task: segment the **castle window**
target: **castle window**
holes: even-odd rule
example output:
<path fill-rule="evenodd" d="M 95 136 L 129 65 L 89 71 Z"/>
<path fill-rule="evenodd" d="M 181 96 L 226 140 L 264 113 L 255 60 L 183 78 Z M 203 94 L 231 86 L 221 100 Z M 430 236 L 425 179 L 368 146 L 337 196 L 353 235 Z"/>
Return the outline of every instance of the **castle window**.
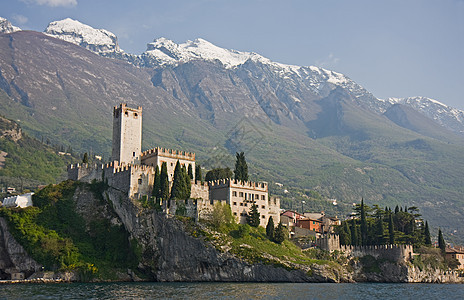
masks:
<path fill-rule="evenodd" d="M 129 115 L 127 111 L 126 110 L 125 114 L 127 117 Z"/>
<path fill-rule="evenodd" d="M 239 192 L 239 197 L 243 197 L 243 192 Z"/>
<path fill-rule="evenodd" d="M 138 179 L 138 184 L 142 184 L 142 179 L 140 179 L 142 178 Z"/>
<path fill-rule="evenodd" d="M 247 207 L 247 203 L 246 203 L 243 205 Z"/>
<path fill-rule="evenodd" d="M 137 118 L 138 116 L 138 114 L 136 113 L 134 113 L 134 118 Z"/>
<path fill-rule="evenodd" d="M 266 216 L 262 215 L 262 218 L 265 219 L 265 217 Z"/>
<path fill-rule="evenodd" d="M 235 191 L 233 191 L 232 194 L 232 196 L 236 197 L 237 196 L 237 192 Z"/>
<path fill-rule="evenodd" d="M 237 203 L 238 202 L 233 202 L 233 206 L 234 204 L 236 207 Z"/>
<path fill-rule="evenodd" d="M 265 195 L 262 195 L 262 200 L 265 200 Z"/>
<path fill-rule="evenodd" d="M 137 156 L 136 155 L 136 152 L 133 152 L 133 157 Z"/>
<path fill-rule="evenodd" d="M 237 214 L 237 212 L 232 213 L 236 216 Z"/>
<path fill-rule="evenodd" d="M 266 206 L 262 205 L 262 209 L 265 209 L 265 207 Z"/>
<path fill-rule="evenodd" d="M 243 206 L 243 203 L 240 203 L 240 206 Z"/>

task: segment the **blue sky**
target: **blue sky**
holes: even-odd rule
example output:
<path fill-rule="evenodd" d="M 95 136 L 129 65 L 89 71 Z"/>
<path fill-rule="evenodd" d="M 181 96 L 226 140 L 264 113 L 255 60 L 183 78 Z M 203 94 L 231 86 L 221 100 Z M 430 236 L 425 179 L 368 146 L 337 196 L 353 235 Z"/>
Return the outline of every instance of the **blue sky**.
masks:
<path fill-rule="evenodd" d="M 430 97 L 460 109 L 464 109 L 464 0 L 288 0 L 283 1 L 275 0 L 190 0 L 135 0 L 127 1 L 105 0 L 2 0 L 0 15 L 23 29 L 43 31 L 49 22 L 69 17 L 94 27 L 106 29 L 118 35 L 120 47 L 130 53 L 138 54 L 144 51 L 147 43 L 158 37 L 166 37 L 179 43 L 201 37 L 221 47 L 245 51 L 254 51 L 277 62 L 299 65 L 314 65 L 340 72 L 348 76 L 380 98 L 393 97 L 422 96 Z"/>

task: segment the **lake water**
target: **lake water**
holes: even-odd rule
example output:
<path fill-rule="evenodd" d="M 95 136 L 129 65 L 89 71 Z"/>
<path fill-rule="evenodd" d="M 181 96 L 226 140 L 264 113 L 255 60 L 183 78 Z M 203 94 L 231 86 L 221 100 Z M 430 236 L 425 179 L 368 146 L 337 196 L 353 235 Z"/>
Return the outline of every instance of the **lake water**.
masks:
<path fill-rule="evenodd" d="M 195 299 L 199 300 L 208 299 L 414 299 L 418 300 L 427 299 L 464 299 L 464 284 L 383 284 L 375 283 L 341 284 L 291 283 L 100 283 L 96 284 L 90 283 L 71 283 L 69 284 L 30 284 L 0 285 L 0 299 L 141 299 L 160 298 L 169 299 Z"/>

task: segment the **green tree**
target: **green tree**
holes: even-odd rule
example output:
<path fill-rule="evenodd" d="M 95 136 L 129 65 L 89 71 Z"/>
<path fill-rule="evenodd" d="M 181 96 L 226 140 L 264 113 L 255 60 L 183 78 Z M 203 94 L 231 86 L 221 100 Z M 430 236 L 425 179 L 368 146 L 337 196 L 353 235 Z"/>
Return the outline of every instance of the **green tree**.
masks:
<path fill-rule="evenodd" d="M 225 203 L 223 205 L 221 202 L 217 201 L 214 205 L 210 215 L 210 221 L 211 225 L 217 229 L 219 229 L 221 226 L 230 224 L 234 222 L 234 217 L 233 217 L 231 209 L 229 205 Z"/>
<path fill-rule="evenodd" d="M 236 180 L 243 181 L 248 181 L 248 169 L 247 164 L 245 158 L 244 152 L 238 153 L 237 151 L 236 156 L 236 160 L 234 173 L 235 175 L 234 179 Z"/>
<path fill-rule="evenodd" d="M 87 152 L 85 153 L 84 154 L 83 158 L 82 163 L 86 163 L 85 164 L 89 162 L 88 153 Z"/>
<path fill-rule="evenodd" d="M 426 221 L 424 231 L 425 245 L 427 246 L 431 246 L 432 242 L 431 241 L 431 237 L 429 228 L 428 221 Z"/>
<path fill-rule="evenodd" d="M 440 249 L 442 252 L 443 253 L 444 253 L 446 248 L 446 244 L 442 233 L 441 229 L 439 229 L 438 238 L 438 245 Z"/>
<path fill-rule="evenodd" d="M 273 240 L 274 236 L 275 227 L 274 222 L 272 216 L 270 216 L 266 227 L 266 233 L 267 237 L 271 240 Z"/>
<path fill-rule="evenodd" d="M 160 196 L 161 180 L 160 171 L 158 166 L 155 167 L 154 183 L 153 187 L 152 196 L 154 197 L 155 201 L 159 200 Z"/>
<path fill-rule="evenodd" d="M 161 167 L 160 176 L 160 191 L 159 198 L 164 201 L 168 200 L 169 198 L 169 179 L 167 170 L 167 166 L 166 162 L 163 162 Z"/>
<path fill-rule="evenodd" d="M 366 210 L 365 208 L 363 199 L 362 198 L 361 205 L 361 229 L 361 244 L 364 245 L 362 246 L 367 245 L 368 230 L 367 225 L 366 214 Z"/>
<path fill-rule="evenodd" d="M 188 166 L 188 175 L 190 179 L 191 180 L 193 180 L 194 179 L 192 166 L 190 163 Z"/>
<path fill-rule="evenodd" d="M 389 236 L 389 243 L 393 245 L 395 242 L 394 227 L 393 220 L 393 216 L 390 212 L 389 214 L 388 226 Z"/>
<path fill-rule="evenodd" d="M 259 212 L 256 204 L 253 204 L 251 207 L 247 217 L 247 222 L 250 226 L 254 227 L 258 227 L 260 224 L 260 214 Z"/>
<path fill-rule="evenodd" d="M 377 239 L 376 244 L 381 245 L 385 244 L 384 243 L 384 224 L 382 216 L 377 219 L 376 233 L 376 237 Z"/>
<path fill-rule="evenodd" d="M 196 182 L 200 182 L 203 183 L 201 168 L 201 165 L 200 164 L 196 164 L 195 171 L 195 180 Z"/>
<path fill-rule="evenodd" d="M 179 161 L 177 161 L 176 166 L 174 171 L 174 175 L 173 182 L 171 190 L 171 199 L 176 199 L 185 200 L 189 198 L 190 194 L 190 179 L 186 171 L 185 166 L 181 166 Z"/>
<path fill-rule="evenodd" d="M 205 177 L 205 181 L 212 181 L 221 179 L 225 179 L 232 178 L 233 174 L 229 167 L 225 167 L 227 168 L 216 168 L 211 170 L 207 172 Z"/>
<path fill-rule="evenodd" d="M 345 245 L 351 245 L 352 241 L 351 235 L 351 231 L 348 225 L 348 222 L 344 222 L 344 226 L 343 230 L 345 233 Z"/>
<path fill-rule="evenodd" d="M 358 232 L 357 228 L 356 221 L 354 218 L 351 223 L 352 223 L 351 226 L 351 245 L 359 245 L 358 242 Z"/>
<path fill-rule="evenodd" d="M 279 222 L 279 223 L 276 229 L 275 228 L 274 237 L 274 242 L 280 244 L 285 240 L 285 234 L 283 226 L 281 222 Z"/>

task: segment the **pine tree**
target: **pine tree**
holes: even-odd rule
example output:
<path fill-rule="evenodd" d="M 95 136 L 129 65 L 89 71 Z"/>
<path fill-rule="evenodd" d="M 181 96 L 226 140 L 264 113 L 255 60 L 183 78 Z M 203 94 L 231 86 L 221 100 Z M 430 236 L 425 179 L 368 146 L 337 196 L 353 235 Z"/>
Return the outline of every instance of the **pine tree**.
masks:
<path fill-rule="evenodd" d="M 198 182 L 203 183 L 202 175 L 201 171 L 201 167 L 200 164 L 196 164 L 195 171 L 195 181 Z"/>
<path fill-rule="evenodd" d="M 89 161 L 88 155 L 87 152 L 85 153 L 84 154 L 82 162 L 83 163 L 87 164 Z"/>
<path fill-rule="evenodd" d="M 234 173 L 235 175 L 234 179 L 236 180 L 243 181 L 248 181 L 248 169 L 247 164 L 245 158 L 244 152 L 238 153 L 237 151 L 236 156 L 236 160 Z"/>
<path fill-rule="evenodd" d="M 274 235 L 275 227 L 274 222 L 272 216 L 270 216 L 266 227 L 266 234 L 269 239 L 272 240 L 274 239 Z"/>
<path fill-rule="evenodd" d="M 429 228 L 428 221 L 426 221 L 425 226 L 424 233 L 425 241 L 425 245 L 427 246 L 431 246 L 432 242 L 431 241 L 431 237 Z"/>
<path fill-rule="evenodd" d="M 364 203 L 362 198 L 361 207 L 361 244 L 364 245 L 362 246 L 367 245 L 367 239 L 368 231 L 367 226 L 366 213 Z"/>
<path fill-rule="evenodd" d="M 283 226 L 281 222 L 279 222 L 279 223 L 276 229 L 275 228 L 274 237 L 274 242 L 280 244 L 285 240 L 285 234 Z"/>
<path fill-rule="evenodd" d="M 442 252 L 444 253 L 445 251 L 446 245 L 441 229 L 439 229 L 438 238 L 438 245 Z"/>
<path fill-rule="evenodd" d="M 193 171 L 192 166 L 190 163 L 188 166 L 188 175 L 190 179 L 191 180 L 195 179 L 194 178 L 193 175 Z"/>
<path fill-rule="evenodd" d="M 250 209 L 250 212 L 248 213 L 247 220 L 248 224 L 253 227 L 258 227 L 260 223 L 260 214 L 258 211 L 257 205 L 255 204 L 253 204 Z"/>
<path fill-rule="evenodd" d="M 389 215 L 388 229 L 389 231 L 389 242 L 392 246 L 395 242 L 394 228 L 393 223 L 393 217 L 391 213 Z"/>
<path fill-rule="evenodd" d="M 167 166 L 166 162 L 163 162 L 161 167 L 160 176 L 160 189 L 159 198 L 163 200 L 168 200 L 169 198 L 169 179 L 167 171 Z"/>

